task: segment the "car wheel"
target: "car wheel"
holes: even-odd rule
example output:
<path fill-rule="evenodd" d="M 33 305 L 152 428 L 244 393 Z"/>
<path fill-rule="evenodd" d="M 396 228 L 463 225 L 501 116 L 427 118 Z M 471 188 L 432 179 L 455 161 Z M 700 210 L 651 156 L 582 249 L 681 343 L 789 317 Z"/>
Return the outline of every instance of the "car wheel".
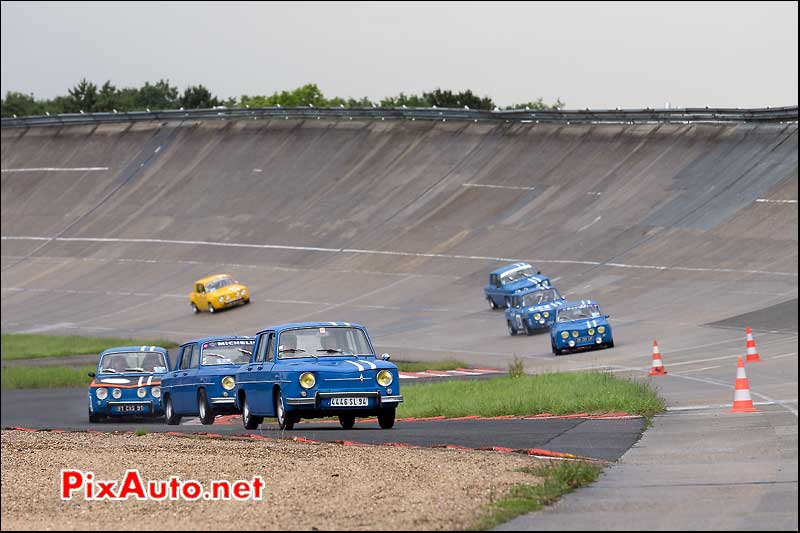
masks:
<path fill-rule="evenodd" d="M 169 425 L 178 425 L 180 422 L 182 417 L 176 414 L 174 410 L 172 399 L 168 396 L 165 400 L 165 407 L 164 407 L 166 423 Z"/>
<path fill-rule="evenodd" d="M 100 414 L 89 412 L 89 422 L 92 423 L 97 423 L 103 420 L 104 416 Z"/>
<path fill-rule="evenodd" d="M 498 306 L 491 297 L 487 298 L 487 299 L 489 303 L 490 307 L 491 310 L 495 310 L 499 307 Z"/>
<path fill-rule="evenodd" d="M 191 309 L 193 314 L 197 314 L 199 311 L 199 310 L 196 305 L 192 302 L 190 305 Z"/>
<path fill-rule="evenodd" d="M 250 303 L 250 299 L 248 298 L 244 300 L 244 305 L 246 305 Z"/>
<path fill-rule="evenodd" d="M 201 389 L 198 393 L 197 397 L 199 417 L 203 425 L 211 425 L 214 423 L 215 417 L 213 410 L 208 403 L 205 390 Z"/>
<path fill-rule="evenodd" d="M 210 300 L 208 303 L 208 309 L 209 313 L 213 314 L 217 311 L 216 310 L 212 302 Z"/>
<path fill-rule="evenodd" d="M 279 390 L 275 397 L 275 405 L 276 415 L 279 427 L 282 430 L 292 430 L 296 421 L 291 416 L 287 415 L 283 401 L 282 394 Z"/>
<path fill-rule="evenodd" d="M 356 418 L 354 415 L 339 415 L 338 419 L 342 428 L 348 430 L 353 428 L 355 424 Z"/>
<path fill-rule="evenodd" d="M 392 407 L 393 408 L 386 408 L 381 410 L 378 415 L 378 420 L 379 424 L 382 429 L 390 429 L 393 427 L 395 420 L 396 408 Z"/>
<path fill-rule="evenodd" d="M 507 324 L 509 335 L 514 336 L 516 336 L 518 332 L 516 329 L 513 325 L 511 321 L 507 321 Z"/>
<path fill-rule="evenodd" d="M 510 298 L 505 296 L 504 303 L 505 308 L 509 308 L 510 306 Z"/>
<path fill-rule="evenodd" d="M 614 348 L 614 341 L 612 340 L 606 344 L 608 348 Z"/>
<path fill-rule="evenodd" d="M 259 425 L 263 422 L 263 417 L 252 415 L 248 405 L 246 397 L 242 397 L 242 422 L 244 429 L 249 430 L 253 430 L 257 429 Z"/>

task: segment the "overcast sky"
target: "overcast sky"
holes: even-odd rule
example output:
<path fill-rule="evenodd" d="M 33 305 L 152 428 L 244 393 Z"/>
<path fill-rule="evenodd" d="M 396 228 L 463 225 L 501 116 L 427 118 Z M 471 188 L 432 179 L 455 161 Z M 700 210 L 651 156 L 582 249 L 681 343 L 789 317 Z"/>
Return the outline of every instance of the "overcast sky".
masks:
<path fill-rule="evenodd" d="M 99 85 L 108 79 L 118 86 L 136 86 L 165 77 L 182 89 L 191 84 L 203 84 L 220 97 L 270 93 L 316 82 L 327 96 L 379 98 L 401 92 L 418 93 L 438 87 L 456 90 L 470 89 L 502 105 L 542 98 L 548 103 L 560 98 L 571 108 L 688 106 L 754 107 L 798 104 L 798 6 L 797 2 L 699 3 L 490 3 L 224 2 L 131 3 L 103 2 L 2 2 L 2 94 L 12 89 L 45 98 L 63 94 L 83 76 Z"/>

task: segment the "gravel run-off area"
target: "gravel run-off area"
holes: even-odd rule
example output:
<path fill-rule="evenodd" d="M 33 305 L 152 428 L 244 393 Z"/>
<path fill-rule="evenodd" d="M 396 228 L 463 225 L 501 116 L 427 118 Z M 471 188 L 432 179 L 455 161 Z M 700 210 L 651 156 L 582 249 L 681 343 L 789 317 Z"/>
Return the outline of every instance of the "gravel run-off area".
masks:
<path fill-rule="evenodd" d="M 331 529 L 467 529 L 484 511 L 484 505 L 506 493 L 516 482 L 537 483 L 537 478 L 519 471 L 543 460 L 517 454 L 441 449 L 413 449 L 378 446 L 363 447 L 292 442 L 288 440 L 229 440 L 154 434 L 62 433 L 2 430 L 2 529 L 72 530 L 77 529 L 263 529 L 292 530 Z M 261 501 L 139 501 L 87 501 L 78 495 L 67 501 L 60 500 L 60 469 L 74 469 L 93 472 L 97 480 L 121 480 L 127 469 L 138 468 L 143 480 L 166 480 L 171 476 L 200 481 L 251 479 L 258 474 L 267 482 Z"/>

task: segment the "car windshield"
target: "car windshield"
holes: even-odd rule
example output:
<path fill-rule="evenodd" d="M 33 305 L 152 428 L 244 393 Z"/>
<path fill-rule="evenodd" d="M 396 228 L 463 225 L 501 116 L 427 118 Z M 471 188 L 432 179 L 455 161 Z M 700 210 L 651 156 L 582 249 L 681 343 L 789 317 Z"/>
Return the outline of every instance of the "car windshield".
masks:
<path fill-rule="evenodd" d="M 528 307 L 550 302 L 561 299 L 560 295 L 556 289 L 547 289 L 529 293 L 523 296 L 521 307 Z"/>
<path fill-rule="evenodd" d="M 224 278 L 220 278 L 206 284 L 206 291 L 211 292 L 227 286 L 233 285 L 234 284 L 233 280 L 229 276 Z"/>
<path fill-rule="evenodd" d="M 326 327 L 318 327 L 286 330 L 280 334 L 278 341 L 278 357 L 282 359 L 305 357 L 320 357 L 348 355 L 352 356 L 375 355 L 364 332 L 360 329 L 351 327 Z"/>
<path fill-rule="evenodd" d="M 601 317 L 601 312 L 599 306 L 595 305 L 584 306 L 560 310 L 558 313 L 558 322 L 562 322 Z"/>
<path fill-rule="evenodd" d="M 532 267 L 526 267 L 501 276 L 501 282 L 503 285 L 515 282 L 530 277 L 535 276 L 536 274 Z"/>
<path fill-rule="evenodd" d="M 134 372 L 139 373 L 163 373 L 167 372 L 167 366 L 163 354 L 159 352 L 126 352 L 122 353 L 113 353 L 105 354 L 101 359 L 99 363 L 99 373 L 107 373 L 111 374 L 118 373 Z"/>
<path fill-rule="evenodd" d="M 206 366 L 233 364 L 244 364 L 248 362 L 253 348 L 254 340 L 240 339 L 230 339 L 232 340 L 211 341 L 203 343 L 201 354 L 201 365 Z"/>

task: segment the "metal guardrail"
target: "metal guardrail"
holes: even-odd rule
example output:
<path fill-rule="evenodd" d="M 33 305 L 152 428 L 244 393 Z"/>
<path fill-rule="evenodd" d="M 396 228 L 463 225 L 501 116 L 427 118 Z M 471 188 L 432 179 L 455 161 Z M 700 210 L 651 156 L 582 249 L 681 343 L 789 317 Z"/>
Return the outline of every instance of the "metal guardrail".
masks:
<path fill-rule="evenodd" d="M 416 120 L 535 123 L 688 123 L 701 122 L 726 123 L 734 122 L 761 123 L 798 122 L 798 106 L 787 107 L 748 109 L 723 108 L 645 109 L 619 110 L 563 110 L 551 111 L 529 110 L 480 110 L 444 108 L 324 108 L 302 107 L 226 108 L 179 110 L 142 111 L 118 113 L 85 113 L 6 118 L 2 118 L 2 128 L 22 128 L 154 121 L 163 122 L 230 119 L 241 120 L 254 119 Z"/>

